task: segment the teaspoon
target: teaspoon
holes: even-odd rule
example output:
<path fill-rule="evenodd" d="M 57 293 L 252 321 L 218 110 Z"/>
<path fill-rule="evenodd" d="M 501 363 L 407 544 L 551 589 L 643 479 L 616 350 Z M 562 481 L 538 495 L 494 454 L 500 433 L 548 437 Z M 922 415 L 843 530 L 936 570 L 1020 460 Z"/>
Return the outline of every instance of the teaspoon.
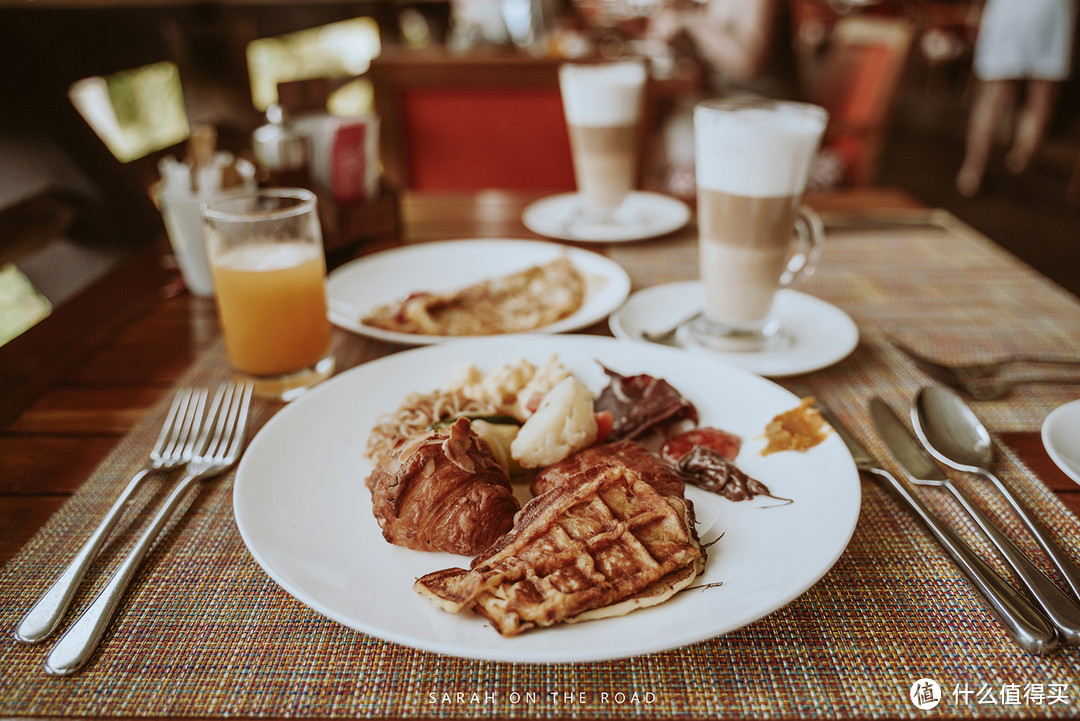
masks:
<path fill-rule="evenodd" d="M 912 423 L 917 433 L 929 451 L 941 462 L 959 471 L 978 474 L 990 480 L 1014 510 L 1076 596 L 1080 598 L 1080 570 L 1049 537 L 1045 529 L 1021 500 L 989 468 L 993 462 L 993 443 L 988 431 L 973 411 L 956 393 L 943 387 L 934 386 L 921 389 L 917 395 L 912 410 Z"/>
<path fill-rule="evenodd" d="M 660 344 L 672 344 L 675 339 L 678 332 L 683 326 L 696 320 L 702 315 L 702 311 L 696 311 L 694 314 L 687 317 L 665 330 L 652 332 L 648 331 L 642 331 L 641 336 L 647 341 Z"/>

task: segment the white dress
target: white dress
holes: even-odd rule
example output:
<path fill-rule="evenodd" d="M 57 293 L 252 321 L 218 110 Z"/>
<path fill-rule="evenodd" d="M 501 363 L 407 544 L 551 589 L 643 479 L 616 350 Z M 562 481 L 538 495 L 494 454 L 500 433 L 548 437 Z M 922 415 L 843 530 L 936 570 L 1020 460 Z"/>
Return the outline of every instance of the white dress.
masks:
<path fill-rule="evenodd" d="M 974 53 L 974 72 L 980 80 L 1000 80 L 1034 78 L 1056 81 L 1066 80 L 1070 73 L 1072 45 L 1076 18 L 1076 0 L 987 0 L 980 22 L 979 32 Z"/>

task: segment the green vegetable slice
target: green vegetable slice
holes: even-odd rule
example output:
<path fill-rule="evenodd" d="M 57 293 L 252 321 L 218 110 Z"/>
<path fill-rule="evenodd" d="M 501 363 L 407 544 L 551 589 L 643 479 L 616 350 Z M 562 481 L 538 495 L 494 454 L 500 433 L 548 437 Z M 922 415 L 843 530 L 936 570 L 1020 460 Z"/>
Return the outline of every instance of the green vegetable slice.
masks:
<path fill-rule="evenodd" d="M 479 420 L 494 424 L 515 425 L 521 426 L 521 422 L 516 418 L 512 416 L 502 415 L 473 415 L 467 414 L 465 415 L 444 419 L 436 422 L 428 426 L 428 430 L 441 430 L 448 427 L 461 417 L 468 418 L 470 421 Z"/>

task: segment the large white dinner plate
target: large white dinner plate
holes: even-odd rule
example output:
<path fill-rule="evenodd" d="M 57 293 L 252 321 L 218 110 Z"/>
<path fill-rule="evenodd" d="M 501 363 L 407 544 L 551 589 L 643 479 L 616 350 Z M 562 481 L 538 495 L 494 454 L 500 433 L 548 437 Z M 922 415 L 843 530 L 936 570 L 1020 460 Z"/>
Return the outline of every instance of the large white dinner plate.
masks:
<path fill-rule="evenodd" d="M 1069 478 L 1080 484 L 1080 400 L 1076 400 L 1059 407 L 1048 414 L 1041 428 L 1041 437 L 1048 454 L 1055 463 Z"/>
<path fill-rule="evenodd" d="M 583 304 L 575 313 L 555 323 L 536 329 L 536 333 L 558 333 L 585 328 L 603 319 L 622 304 L 629 292 L 630 280 L 624 269 L 612 260 L 594 252 L 546 241 L 503 239 L 480 239 L 424 243 L 385 251 L 362 257 L 337 268 L 329 275 L 327 285 L 331 321 L 340 327 L 366 336 L 397 343 L 421 345 L 461 339 L 461 336 L 432 336 L 389 331 L 363 324 L 360 318 L 379 306 L 403 299 L 408 293 L 420 291 L 448 292 L 491 278 L 510 274 L 567 255 L 586 279 L 586 296 Z"/>
<path fill-rule="evenodd" d="M 234 512 L 239 531 L 256 561 L 283 589 L 316 611 L 347 626 L 396 643 L 461 657 L 512 662 L 564 663 L 626 657 L 673 648 L 729 632 L 775 611 L 806 591 L 825 574 L 845 549 L 857 521 L 861 496 L 857 470 L 842 441 L 833 434 L 809 452 L 783 452 L 761 457 L 762 431 L 772 416 L 797 404 L 796 396 L 757 375 L 674 349 L 623 343 L 603 336 L 524 336 L 441 344 L 405 351 L 356 367 L 320 385 L 279 412 L 254 438 L 238 469 L 234 491 Z M 724 428 L 745 438 L 737 464 L 777 495 L 795 501 L 782 507 L 767 499 L 737 503 L 691 488 L 687 492 L 697 505 L 702 541 L 721 540 L 709 548 L 708 564 L 698 584 L 722 584 L 683 592 L 664 604 L 620 617 L 531 631 L 512 638 L 501 637 L 487 622 L 470 612 L 454 615 L 439 610 L 411 589 L 415 578 L 435 570 L 468 564 L 468 558 L 442 553 L 425 553 L 391 545 L 382 539 L 364 480 L 372 466 L 364 457 L 366 438 L 377 416 L 396 409 L 408 393 L 439 388 L 457 365 L 470 361 L 485 369 L 524 357 L 540 363 L 554 354 L 597 393 L 608 381 L 598 361 L 623 374 L 649 373 L 666 379 L 697 406 L 702 423 Z"/>

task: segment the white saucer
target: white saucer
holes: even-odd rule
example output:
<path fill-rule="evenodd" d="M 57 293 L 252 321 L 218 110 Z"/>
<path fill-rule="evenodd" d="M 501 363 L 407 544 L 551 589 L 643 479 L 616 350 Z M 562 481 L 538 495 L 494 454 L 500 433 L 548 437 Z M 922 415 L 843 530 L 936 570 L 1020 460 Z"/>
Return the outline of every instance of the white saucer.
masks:
<path fill-rule="evenodd" d="M 710 354 L 728 363 L 767 377 L 785 377 L 821 369 L 842 360 L 857 346 L 859 335 L 858 328 L 852 319 L 836 306 L 804 293 L 786 289 L 777 294 L 775 308 L 783 330 L 789 337 L 789 341 L 779 348 L 756 352 L 727 352 L 705 347 L 694 341 L 686 324 L 679 330 L 673 344 L 689 351 Z M 646 343 L 641 332 L 661 332 L 694 314 L 704 303 L 704 290 L 699 280 L 654 286 L 634 293 L 620 309 L 609 318 L 609 325 L 616 338 Z"/>
<path fill-rule="evenodd" d="M 689 222 L 691 215 L 689 207 L 679 199 L 658 193 L 633 191 L 618 214 L 626 220 L 613 222 L 592 222 L 577 218 L 581 207 L 578 193 L 566 193 L 548 197 L 531 203 L 523 212 L 522 221 L 528 229 L 538 234 L 557 239 L 582 242 L 615 243 L 638 241 L 661 236 L 678 230 Z"/>
<path fill-rule="evenodd" d="M 1080 484 L 1080 399 L 1058 407 L 1047 416 L 1041 428 L 1041 437 L 1048 454 L 1055 463 L 1069 478 Z"/>

